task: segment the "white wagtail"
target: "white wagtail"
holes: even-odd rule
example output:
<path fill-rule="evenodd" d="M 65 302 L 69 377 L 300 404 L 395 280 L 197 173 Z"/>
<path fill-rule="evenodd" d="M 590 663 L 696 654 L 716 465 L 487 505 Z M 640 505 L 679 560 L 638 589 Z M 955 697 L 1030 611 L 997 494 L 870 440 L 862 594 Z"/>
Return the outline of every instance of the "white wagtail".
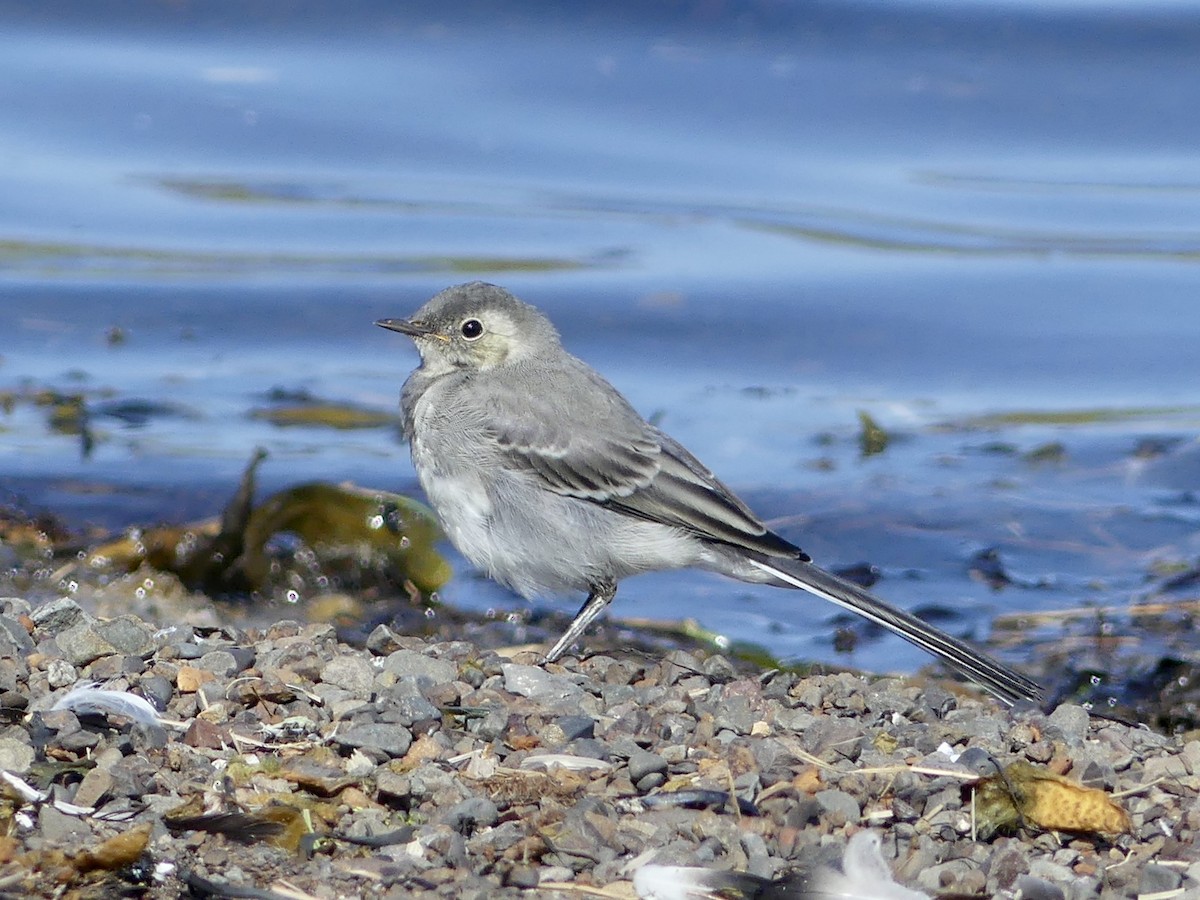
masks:
<path fill-rule="evenodd" d="M 804 589 L 880 624 L 945 661 L 1007 703 L 1042 699 L 1038 684 L 952 637 L 813 564 L 805 552 L 765 526 L 751 510 L 678 442 L 644 420 L 621 394 L 589 366 L 564 350 L 555 327 L 539 311 L 496 286 L 476 281 L 440 292 L 409 319 L 384 319 L 375 324 L 413 338 L 422 362 L 404 384 L 401 396 L 403 425 L 419 480 L 450 540 L 468 560 L 525 598 L 585 590 L 588 597 L 567 630 L 545 657 L 551 662 L 562 655 L 612 600 L 621 578 L 652 571 L 698 567 L 749 582 Z"/>

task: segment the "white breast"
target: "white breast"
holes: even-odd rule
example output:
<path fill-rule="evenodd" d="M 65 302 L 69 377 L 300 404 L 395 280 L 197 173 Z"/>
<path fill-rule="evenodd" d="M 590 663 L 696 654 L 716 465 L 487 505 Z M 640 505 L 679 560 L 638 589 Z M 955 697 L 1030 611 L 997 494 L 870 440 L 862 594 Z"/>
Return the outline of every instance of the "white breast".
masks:
<path fill-rule="evenodd" d="M 462 453 L 450 448 L 460 446 L 455 442 L 447 439 L 445 419 L 437 415 L 431 398 L 432 392 L 427 392 L 414 406 L 411 442 L 412 460 L 422 487 L 448 538 L 474 565 L 490 573 L 494 572 L 493 561 L 495 550 L 489 525 L 493 511 L 488 491 L 479 477 L 477 467 Z"/>

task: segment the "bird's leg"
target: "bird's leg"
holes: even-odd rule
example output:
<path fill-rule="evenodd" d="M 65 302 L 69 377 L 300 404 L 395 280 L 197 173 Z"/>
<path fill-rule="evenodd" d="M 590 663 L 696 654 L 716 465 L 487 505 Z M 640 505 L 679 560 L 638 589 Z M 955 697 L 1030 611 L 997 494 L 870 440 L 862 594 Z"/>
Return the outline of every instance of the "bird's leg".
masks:
<path fill-rule="evenodd" d="M 616 582 L 606 582 L 593 585 L 587 598 L 565 632 L 544 658 L 546 662 L 554 662 L 580 637 L 587 628 L 604 610 L 616 595 Z"/>

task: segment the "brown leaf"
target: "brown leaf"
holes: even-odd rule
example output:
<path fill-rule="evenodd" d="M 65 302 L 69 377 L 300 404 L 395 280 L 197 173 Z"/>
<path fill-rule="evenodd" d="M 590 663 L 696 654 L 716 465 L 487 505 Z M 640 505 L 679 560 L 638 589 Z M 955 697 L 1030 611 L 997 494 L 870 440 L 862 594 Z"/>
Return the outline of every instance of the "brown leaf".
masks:
<path fill-rule="evenodd" d="M 1128 832 L 1131 826 L 1129 815 L 1102 790 L 1089 788 L 1044 769 L 1019 760 L 1006 767 L 999 775 L 984 779 L 974 784 L 979 835 L 986 839 L 998 831 L 1013 831 L 1025 823 L 1046 830 L 1080 833 L 1115 834 Z"/>
<path fill-rule="evenodd" d="M 98 870 L 115 870 L 131 865 L 139 859 L 147 847 L 151 832 L 151 825 L 143 824 L 110 838 L 91 848 L 84 850 L 74 858 L 73 864 L 80 873 Z"/>

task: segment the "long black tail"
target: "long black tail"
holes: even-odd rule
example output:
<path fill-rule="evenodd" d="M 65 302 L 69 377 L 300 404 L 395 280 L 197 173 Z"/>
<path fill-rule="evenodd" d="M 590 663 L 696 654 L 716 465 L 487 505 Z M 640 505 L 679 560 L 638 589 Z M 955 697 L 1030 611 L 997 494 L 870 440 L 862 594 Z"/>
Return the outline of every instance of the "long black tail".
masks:
<path fill-rule="evenodd" d="M 917 646 L 935 655 L 1009 705 L 1021 700 L 1030 700 L 1039 704 L 1043 701 L 1043 690 L 1037 683 L 917 618 L 874 597 L 859 586 L 826 571 L 809 562 L 768 558 L 749 558 L 751 564 L 786 584 L 805 590 L 832 602 L 890 630 Z"/>

